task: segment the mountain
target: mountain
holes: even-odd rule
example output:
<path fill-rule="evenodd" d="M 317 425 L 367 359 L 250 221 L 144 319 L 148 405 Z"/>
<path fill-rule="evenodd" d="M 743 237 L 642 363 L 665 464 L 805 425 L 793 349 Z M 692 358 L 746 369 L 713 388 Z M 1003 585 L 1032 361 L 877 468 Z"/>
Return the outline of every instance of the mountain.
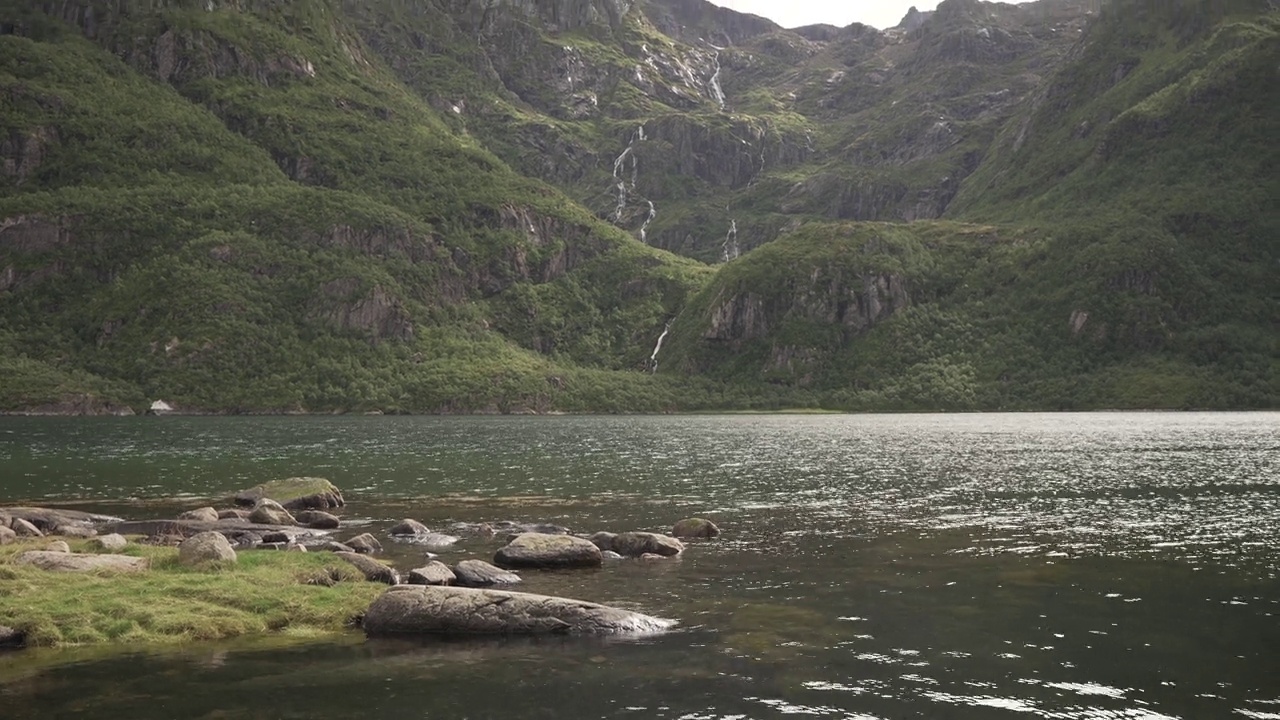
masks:
<path fill-rule="evenodd" d="M 1018 5 L 946 0 L 932 13 L 910 13 L 896 29 L 816 26 L 791 30 L 697 0 L 140 0 L 1 3 L 0 24 L 0 409 L 107 413 L 162 398 L 183 408 L 223 412 L 362 410 L 429 412 L 617 411 L 813 405 L 851 410 L 1136 407 L 1275 407 L 1280 396 L 1276 370 L 1276 122 L 1277 13 L 1266 0 L 1044 0 Z"/>

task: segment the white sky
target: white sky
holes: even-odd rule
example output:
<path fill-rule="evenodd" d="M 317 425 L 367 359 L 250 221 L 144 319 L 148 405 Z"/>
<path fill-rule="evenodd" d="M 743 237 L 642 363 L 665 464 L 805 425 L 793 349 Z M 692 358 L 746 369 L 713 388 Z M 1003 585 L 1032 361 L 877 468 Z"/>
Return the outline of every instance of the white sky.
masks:
<path fill-rule="evenodd" d="M 883 29 L 896 26 L 913 5 L 920 11 L 931 11 L 938 5 L 938 0 L 709 0 L 715 4 L 731 8 L 738 11 L 767 17 L 785 28 L 824 23 L 841 27 L 857 22 Z M 1011 0 L 1018 3 L 1026 0 Z"/>

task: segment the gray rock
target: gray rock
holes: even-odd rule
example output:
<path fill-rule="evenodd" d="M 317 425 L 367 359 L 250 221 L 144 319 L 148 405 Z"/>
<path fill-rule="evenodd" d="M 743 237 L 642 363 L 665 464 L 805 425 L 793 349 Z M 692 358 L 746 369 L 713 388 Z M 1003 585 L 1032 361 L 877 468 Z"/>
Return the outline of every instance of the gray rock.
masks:
<path fill-rule="evenodd" d="M 368 554 L 382 551 L 382 547 L 379 541 L 371 534 L 365 533 L 345 541 L 345 544 L 351 547 L 355 552 Z"/>
<path fill-rule="evenodd" d="M 300 552 L 304 553 L 308 551 L 306 547 L 300 544 L 296 543 L 291 543 L 285 546 L 285 552 Z"/>
<path fill-rule="evenodd" d="M 94 541 L 94 545 L 102 550 L 114 551 L 122 549 L 128 545 L 128 541 L 124 536 L 113 533 L 97 537 Z"/>
<path fill-rule="evenodd" d="M 288 544 L 294 540 L 294 534 L 284 531 L 271 531 L 260 534 L 260 543 L 275 544 Z"/>
<path fill-rule="evenodd" d="M 45 551 L 52 552 L 70 553 L 71 550 L 68 544 L 64 541 L 59 540 L 50 543 L 45 547 Z"/>
<path fill-rule="evenodd" d="M 355 549 L 346 544 L 335 541 L 328 541 L 311 547 L 316 550 L 335 552 L 347 552 L 352 553 L 356 552 Z"/>
<path fill-rule="evenodd" d="M 435 561 L 409 572 L 407 583 L 417 585 L 444 586 L 451 585 L 456 579 L 454 572 L 441 562 Z"/>
<path fill-rule="evenodd" d="M 678 521 L 673 527 L 672 536 L 679 538 L 712 538 L 720 535 L 720 530 L 716 524 L 709 520 L 701 518 L 689 518 Z"/>
<path fill-rule="evenodd" d="M 425 535 L 431 532 L 429 528 L 423 524 L 413 519 L 403 519 L 400 523 L 389 529 L 388 533 L 393 536 Z"/>
<path fill-rule="evenodd" d="M 534 533 L 526 533 L 519 536 L 495 553 L 494 563 L 503 568 L 566 568 L 599 567 L 603 561 L 600 549 L 589 541 L 569 535 L 553 535 Z"/>
<path fill-rule="evenodd" d="M 334 555 L 347 561 L 363 573 L 367 581 L 384 583 L 390 585 L 397 585 L 400 580 L 397 571 L 393 568 L 373 559 L 357 553 L 338 552 Z"/>
<path fill-rule="evenodd" d="M 604 560 L 622 560 L 623 556 L 618 553 L 611 550 L 602 550 L 601 553 Z"/>
<path fill-rule="evenodd" d="M 401 536 L 396 539 L 402 539 L 415 545 L 423 547 L 428 550 L 443 550 L 451 547 L 459 541 L 458 537 L 437 533 L 430 532 L 423 535 L 407 536 Z"/>
<path fill-rule="evenodd" d="M 19 517 L 15 517 L 11 522 L 11 529 L 20 537 L 43 537 L 43 533 L 32 523 Z"/>
<path fill-rule="evenodd" d="M 180 519 L 201 521 L 204 522 L 217 522 L 220 518 L 219 512 L 214 507 L 203 507 L 198 509 L 190 510 L 182 513 L 177 517 Z"/>
<path fill-rule="evenodd" d="M 247 520 L 250 514 L 248 510 L 234 508 L 230 509 L 225 509 L 218 511 L 217 515 L 219 520 Z"/>
<path fill-rule="evenodd" d="M 303 510 L 296 513 L 294 516 L 297 522 L 301 525 L 313 529 L 339 529 L 341 522 L 338 517 L 327 512 L 316 510 Z"/>
<path fill-rule="evenodd" d="M 675 623 L 633 612 L 579 600 L 505 591 L 448 587 L 430 587 L 407 585 L 387 590 L 369 606 L 363 620 L 363 630 L 371 637 L 415 635 L 487 635 L 656 633 L 669 629 Z"/>
<path fill-rule="evenodd" d="M 22 518 L 45 532 L 62 526 L 77 525 L 92 527 L 97 525 L 121 522 L 121 518 L 72 510 L 63 510 L 44 508 L 22 507 L 5 507 L 2 512 L 14 518 Z"/>
<path fill-rule="evenodd" d="M 225 536 L 217 532 L 211 531 L 198 534 L 184 540 L 178 547 L 179 561 L 182 565 L 194 566 L 209 563 L 234 563 L 238 560 L 235 551 Z"/>
<path fill-rule="evenodd" d="M 28 551 L 20 554 L 14 559 L 15 564 L 30 565 L 49 571 L 73 572 L 108 571 L 121 572 L 137 572 L 145 570 L 149 567 L 149 561 L 145 558 L 107 554 L 77 554 L 41 551 Z"/>
<path fill-rule="evenodd" d="M 0 545 L 4 545 L 9 544 L 15 541 L 17 537 L 17 533 L 7 526 L 0 525 Z"/>
<path fill-rule="evenodd" d="M 483 561 L 475 560 L 466 560 L 456 564 L 453 569 L 456 579 L 454 584 L 464 587 L 486 587 L 496 585 L 507 585 L 521 582 L 519 575 L 502 569 Z"/>
<path fill-rule="evenodd" d="M 25 645 L 25 633 L 10 627 L 4 626 L 0 626 L 0 649 L 11 649 L 20 648 Z"/>
<path fill-rule="evenodd" d="M 602 551 L 613 551 L 613 543 L 617 535 L 613 533 L 601 531 L 590 536 L 589 540 Z"/>
<path fill-rule="evenodd" d="M 645 554 L 654 554 L 667 557 L 678 555 L 684 550 L 684 545 L 678 540 L 668 536 L 646 532 L 629 532 L 616 535 L 612 540 L 611 549 L 626 557 L 639 557 Z"/>
<path fill-rule="evenodd" d="M 251 506 L 265 498 L 273 499 L 289 510 L 302 510 L 306 509 L 327 510 L 344 506 L 345 502 L 340 490 L 327 479 L 310 477 L 296 477 L 265 483 L 236 494 L 233 499 L 238 505 Z"/>
<path fill-rule="evenodd" d="M 283 507 L 276 501 L 264 498 L 255 505 L 248 518 L 249 522 L 260 524 L 282 526 L 297 526 L 297 520 Z"/>
<path fill-rule="evenodd" d="M 97 530 L 92 526 L 77 524 L 63 524 L 54 527 L 47 531 L 45 535 L 56 535 L 64 537 L 85 539 L 97 536 Z"/>

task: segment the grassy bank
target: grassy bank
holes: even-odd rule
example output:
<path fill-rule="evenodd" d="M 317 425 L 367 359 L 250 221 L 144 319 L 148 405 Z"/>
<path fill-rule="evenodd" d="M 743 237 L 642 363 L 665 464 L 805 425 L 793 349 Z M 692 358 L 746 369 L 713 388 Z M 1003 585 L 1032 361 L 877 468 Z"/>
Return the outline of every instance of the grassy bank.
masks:
<path fill-rule="evenodd" d="M 386 586 L 365 581 L 354 570 L 327 553 L 243 552 L 233 566 L 201 569 L 179 565 L 176 548 L 130 545 L 120 553 L 150 558 L 151 570 L 135 574 L 59 573 L 13 564 L 19 552 L 44 548 L 50 540 L 40 539 L 0 547 L 0 623 L 26 632 L 29 647 L 69 647 L 104 643 L 169 644 L 275 633 L 313 637 L 348 630 L 351 618 L 362 612 Z M 330 587 L 306 584 L 308 579 L 326 573 L 333 567 L 347 579 Z M 93 552 L 88 541 L 71 541 L 73 552 Z"/>

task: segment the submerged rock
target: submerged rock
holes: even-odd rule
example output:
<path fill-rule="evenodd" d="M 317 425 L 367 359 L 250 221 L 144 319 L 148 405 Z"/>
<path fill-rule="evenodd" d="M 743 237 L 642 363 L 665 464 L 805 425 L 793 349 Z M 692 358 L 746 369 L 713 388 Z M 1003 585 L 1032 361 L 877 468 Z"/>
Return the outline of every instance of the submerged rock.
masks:
<path fill-rule="evenodd" d="M 407 582 L 414 585 L 445 586 L 454 583 L 456 579 L 454 572 L 441 562 L 433 561 L 422 567 L 410 571 Z"/>
<path fill-rule="evenodd" d="M 13 561 L 20 565 L 30 565 L 47 571 L 74 572 L 104 571 L 121 572 L 141 572 L 149 567 L 149 559 L 129 556 L 105 554 L 77 554 L 42 551 L 28 551 L 20 554 Z"/>
<path fill-rule="evenodd" d="M 390 585 L 397 585 L 400 581 L 399 574 L 394 568 L 359 553 L 338 552 L 333 555 L 346 561 L 358 569 L 364 576 L 367 581 L 384 583 Z"/>
<path fill-rule="evenodd" d="M 520 575 L 502 569 L 483 561 L 475 560 L 466 560 L 456 564 L 453 570 L 456 577 L 455 585 L 466 587 L 486 587 L 496 585 L 507 585 L 521 582 Z"/>
<path fill-rule="evenodd" d="M 674 623 L 634 612 L 573 599 L 505 591 L 448 587 L 407 586 L 389 589 L 371 604 L 363 619 L 363 628 L 368 636 L 486 634 L 495 635 L 656 633 L 669 629 Z"/>
<path fill-rule="evenodd" d="M 678 521 L 673 527 L 672 536 L 679 538 L 710 538 L 717 537 L 720 533 L 720 529 L 714 522 L 701 518 L 689 518 Z"/>
<path fill-rule="evenodd" d="M 310 477 L 296 477 L 265 483 L 243 491 L 234 495 L 234 500 L 238 505 L 252 506 L 262 499 L 272 499 L 291 511 L 307 509 L 326 510 L 343 507 L 345 503 L 341 491 L 327 479 Z"/>
<path fill-rule="evenodd" d="M 209 563 L 234 563 L 238 560 L 236 553 L 228 540 L 223 534 L 212 531 L 197 534 L 183 541 L 178 547 L 179 562 L 184 565 L 191 566 L 203 565 Z"/>
<path fill-rule="evenodd" d="M 589 541 L 569 535 L 554 535 L 535 533 L 525 533 L 516 537 L 508 544 L 495 553 L 494 564 L 504 568 L 564 568 L 599 567 L 603 561 L 600 549 Z"/>
<path fill-rule="evenodd" d="M 613 539 L 610 549 L 624 556 L 631 557 L 639 557 L 646 554 L 653 554 L 668 557 L 680 554 L 684 549 L 684 544 L 675 538 L 655 533 L 643 532 L 627 532 L 616 535 Z"/>

